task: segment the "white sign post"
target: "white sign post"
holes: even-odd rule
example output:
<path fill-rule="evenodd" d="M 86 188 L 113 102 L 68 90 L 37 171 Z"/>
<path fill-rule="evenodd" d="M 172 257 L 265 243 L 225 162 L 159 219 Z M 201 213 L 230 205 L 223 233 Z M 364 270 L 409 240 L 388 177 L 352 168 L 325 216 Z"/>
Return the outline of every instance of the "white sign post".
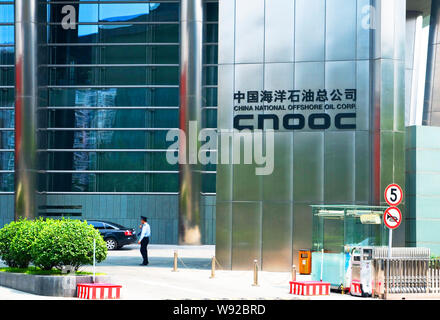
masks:
<path fill-rule="evenodd" d="M 93 244 L 93 283 L 95 283 L 95 279 L 96 269 L 95 270 L 96 264 L 96 240 L 94 237 Z"/>
<path fill-rule="evenodd" d="M 386 201 L 390 206 L 385 212 L 383 217 L 384 223 L 389 230 L 388 260 L 387 267 L 387 293 L 388 295 L 390 280 L 390 265 L 392 254 L 392 231 L 400 226 L 402 220 L 402 216 L 401 212 L 397 207 L 401 202 L 403 198 L 403 193 L 402 189 L 399 185 L 395 184 L 391 184 L 386 188 L 384 196 Z"/>

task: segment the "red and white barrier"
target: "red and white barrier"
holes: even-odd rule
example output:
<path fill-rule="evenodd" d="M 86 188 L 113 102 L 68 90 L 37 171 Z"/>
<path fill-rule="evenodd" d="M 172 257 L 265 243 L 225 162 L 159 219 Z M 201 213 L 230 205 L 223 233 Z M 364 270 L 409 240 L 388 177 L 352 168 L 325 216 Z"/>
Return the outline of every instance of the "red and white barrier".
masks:
<path fill-rule="evenodd" d="M 352 281 L 350 288 L 350 294 L 354 296 L 362 296 L 362 293 L 361 286 L 360 282 L 356 281 Z"/>
<path fill-rule="evenodd" d="M 330 283 L 318 281 L 290 281 L 290 293 L 293 294 L 306 296 L 319 295 L 329 295 L 330 293 Z"/>
<path fill-rule="evenodd" d="M 120 291 L 122 287 L 121 285 L 106 284 L 96 283 L 85 283 L 81 284 L 77 284 L 77 297 L 81 299 L 120 299 Z"/>

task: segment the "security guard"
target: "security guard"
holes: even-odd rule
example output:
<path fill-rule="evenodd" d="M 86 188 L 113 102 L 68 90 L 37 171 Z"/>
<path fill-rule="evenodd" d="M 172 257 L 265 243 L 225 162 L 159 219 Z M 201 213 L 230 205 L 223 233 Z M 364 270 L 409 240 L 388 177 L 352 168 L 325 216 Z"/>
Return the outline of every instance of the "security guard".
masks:
<path fill-rule="evenodd" d="M 140 251 L 142 255 L 143 259 L 143 263 L 139 265 L 148 265 L 149 261 L 148 260 L 148 254 L 147 247 L 149 243 L 151 232 L 150 226 L 147 222 L 147 218 L 143 216 L 141 216 L 141 224 L 140 228 L 142 228 L 139 238 L 138 244 L 142 245 L 141 246 Z"/>

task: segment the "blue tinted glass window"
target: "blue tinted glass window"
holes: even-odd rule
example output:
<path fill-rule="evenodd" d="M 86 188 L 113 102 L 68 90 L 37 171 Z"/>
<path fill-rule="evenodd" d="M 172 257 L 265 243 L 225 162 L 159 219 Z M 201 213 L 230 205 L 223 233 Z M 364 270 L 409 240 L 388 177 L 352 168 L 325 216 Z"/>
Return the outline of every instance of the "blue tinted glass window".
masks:
<path fill-rule="evenodd" d="M 204 12 L 205 18 L 204 20 L 206 21 L 213 22 L 217 22 L 218 20 L 218 3 L 216 2 L 207 2 L 209 3 L 205 3 L 205 8 Z"/>
<path fill-rule="evenodd" d="M 0 110 L 0 128 L 14 128 L 15 117 L 14 116 L 14 110 Z"/>
<path fill-rule="evenodd" d="M 99 20 L 102 22 L 169 22 L 178 21 L 178 3 L 121 3 L 115 4 L 111 4 L 100 4 L 99 9 Z"/>
<path fill-rule="evenodd" d="M 4 5 L 0 5 L 0 23 L 13 23 L 14 21 L 14 7 L 13 5 L 9 5 L 3 4 Z"/>
<path fill-rule="evenodd" d="M 14 44 L 14 27 L 12 26 L 7 26 L 3 25 L 1 26 L 0 27 L 0 44 Z"/>
<path fill-rule="evenodd" d="M 216 174 L 203 174 L 202 177 L 202 192 L 209 193 L 215 193 L 216 191 Z"/>
<path fill-rule="evenodd" d="M 0 173 L 0 192 L 13 192 L 14 190 L 14 173 Z"/>
<path fill-rule="evenodd" d="M 4 130 L 0 131 L 0 148 L 3 149 L 13 149 L 15 144 L 14 135 L 14 131 L 2 131 Z"/>
<path fill-rule="evenodd" d="M 78 22 L 83 23 L 91 23 L 95 22 L 95 24 L 98 20 L 98 4 L 79 4 L 78 15 Z"/>
<path fill-rule="evenodd" d="M 39 131 L 39 148 L 64 149 L 59 151 L 40 152 L 38 161 L 41 169 L 60 171 L 57 173 L 46 173 L 41 175 L 40 189 L 46 191 L 67 192 L 178 192 L 178 173 L 158 173 L 162 171 L 178 171 L 178 166 L 169 164 L 166 160 L 166 152 L 151 152 L 144 149 L 165 150 L 174 142 L 166 140 L 167 128 L 177 128 L 179 119 L 179 2 L 103 1 L 96 3 L 72 2 L 77 8 L 77 19 L 79 24 L 75 30 L 64 30 L 60 24 L 63 16 L 55 4 L 51 3 L 48 17 L 49 65 L 47 98 L 49 109 L 39 113 L 40 120 L 49 129 Z M 217 70 L 215 66 L 204 66 L 203 82 L 204 106 L 217 106 Z M 218 3 L 205 3 L 204 42 L 217 43 Z M 217 64 L 217 45 L 204 45 L 203 64 Z M 216 109 L 203 109 L 203 125 L 209 127 L 216 124 Z M 215 190 L 215 180 L 209 177 L 203 188 L 210 191 Z M 131 170 L 158 172 L 153 174 L 128 172 Z M 127 173 L 101 173 L 109 170 Z M 144 109 L 148 108 L 172 107 L 172 109 Z M 91 172 L 61 172 L 78 170 Z M 125 149 L 138 149 L 130 153 Z M 104 128 L 109 130 L 94 130 L 94 128 Z M 215 164 L 207 169 L 215 170 Z"/>
<path fill-rule="evenodd" d="M 98 38 L 98 26 L 96 25 L 78 25 L 78 36 L 79 42 L 85 42 L 83 43 L 92 42 L 96 42 Z"/>
<path fill-rule="evenodd" d="M 154 192 L 154 190 L 161 190 L 161 192 L 178 192 L 178 174 L 164 174 L 158 173 L 152 174 L 126 173 L 117 174 L 85 173 L 47 173 L 39 175 L 40 184 L 40 188 L 48 189 L 58 192 Z M 13 178 L 8 180 L 5 187 L 9 187 L 11 180 L 13 184 Z"/>
<path fill-rule="evenodd" d="M 71 17 L 72 12 L 70 7 L 73 7 L 75 9 L 73 17 L 77 19 L 71 22 L 90 23 L 98 23 L 98 4 L 88 4 L 79 3 L 81 4 L 69 3 L 58 4 L 54 3 L 49 3 L 47 6 L 47 14 L 48 22 L 53 23 L 61 23 L 66 16 Z"/>
<path fill-rule="evenodd" d="M 86 106 L 90 107 L 97 106 L 157 106 L 178 106 L 179 92 L 179 88 L 119 88 L 97 89 L 80 89 L 65 88 L 61 89 L 49 89 L 49 106 Z"/>
<path fill-rule="evenodd" d="M 0 170 L 14 170 L 14 152 L 0 152 Z"/>
<path fill-rule="evenodd" d="M 0 47 L 0 64 L 5 65 L 13 65 L 15 61 L 14 51 L 14 47 L 12 46 L 10 47 Z"/>
<path fill-rule="evenodd" d="M 84 130 L 79 129 L 75 130 L 52 130 L 41 130 L 39 133 L 39 148 L 45 147 L 51 149 L 166 149 L 170 147 L 172 142 L 166 141 L 167 130 L 162 130 L 158 131 L 122 130 L 115 131 L 109 130 L 108 131 Z"/>
<path fill-rule="evenodd" d="M 218 89 L 215 87 L 208 87 L 203 89 L 203 106 L 210 107 L 216 107 L 217 105 L 217 93 Z"/>
<path fill-rule="evenodd" d="M 166 157 L 166 152 L 124 152 L 110 151 L 106 152 L 86 151 L 73 151 L 53 152 L 39 153 L 39 160 L 42 165 L 41 169 L 48 170 L 122 170 L 126 171 L 135 170 L 174 171 L 178 171 L 178 164 L 173 165 L 168 163 Z M 0 159 L 4 169 L 13 168 L 13 153 L 4 153 L 3 158 Z M 10 167 L 9 159 L 12 159 L 12 167 Z"/>
<path fill-rule="evenodd" d="M 49 111 L 48 120 L 47 124 L 49 128 L 81 128 L 85 127 L 98 128 L 174 128 L 178 127 L 178 110 L 171 109 L 163 110 L 147 110 L 126 108 L 126 110 L 116 109 L 83 110 L 59 109 Z M 13 111 L 3 112 L 8 116 L 12 115 L 11 121 L 13 121 Z M 0 110 L 0 116 L 2 115 Z"/>

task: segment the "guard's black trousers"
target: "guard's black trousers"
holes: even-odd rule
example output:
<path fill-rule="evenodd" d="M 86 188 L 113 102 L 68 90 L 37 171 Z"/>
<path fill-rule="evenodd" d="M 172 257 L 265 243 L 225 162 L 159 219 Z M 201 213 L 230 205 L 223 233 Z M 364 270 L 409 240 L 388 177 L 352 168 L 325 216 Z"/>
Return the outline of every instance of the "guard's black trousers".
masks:
<path fill-rule="evenodd" d="M 148 254 L 147 247 L 149 243 L 149 237 L 144 237 L 141 241 L 141 246 L 140 251 L 142 255 L 143 259 L 143 264 L 147 264 L 149 263 L 148 258 Z"/>

